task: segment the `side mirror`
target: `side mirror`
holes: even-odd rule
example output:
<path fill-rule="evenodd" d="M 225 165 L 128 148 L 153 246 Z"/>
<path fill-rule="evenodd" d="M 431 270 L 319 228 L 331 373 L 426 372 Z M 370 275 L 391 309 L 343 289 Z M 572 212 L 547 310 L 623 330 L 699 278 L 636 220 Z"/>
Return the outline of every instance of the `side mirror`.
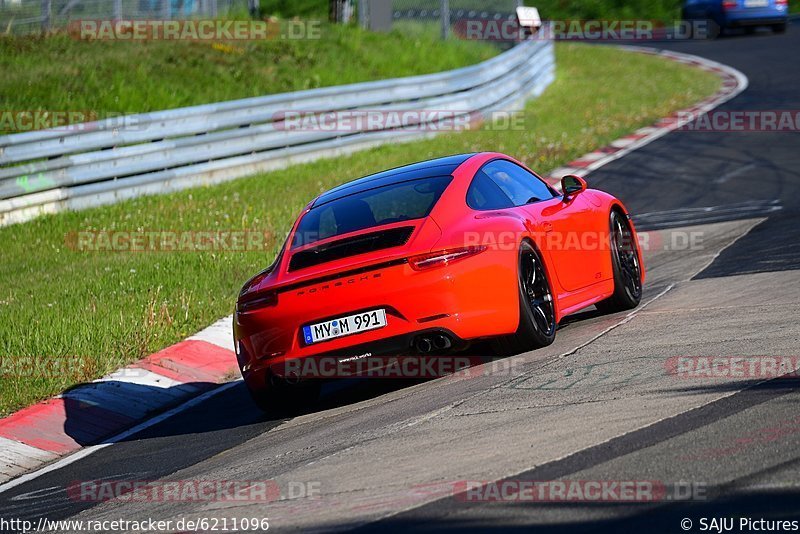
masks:
<path fill-rule="evenodd" d="M 563 195 L 565 199 L 571 196 L 579 194 L 587 189 L 587 182 L 582 178 L 575 175 L 567 175 L 561 178 L 561 187 Z"/>

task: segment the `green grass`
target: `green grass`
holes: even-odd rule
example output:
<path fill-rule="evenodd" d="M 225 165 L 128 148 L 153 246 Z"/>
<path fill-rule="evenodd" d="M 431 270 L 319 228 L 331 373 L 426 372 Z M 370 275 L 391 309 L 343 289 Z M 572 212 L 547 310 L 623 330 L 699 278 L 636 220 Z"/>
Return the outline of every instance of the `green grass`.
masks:
<path fill-rule="evenodd" d="M 54 394 L 78 380 L 89 380 L 176 342 L 231 312 L 241 283 L 273 260 L 275 248 L 269 252 L 85 253 L 65 248 L 65 233 L 83 230 L 259 230 L 278 236 L 285 232 L 300 209 L 314 196 L 339 183 L 392 166 L 448 154 L 486 150 L 505 151 L 543 172 L 705 97 L 717 89 L 719 81 L 712 75 L 654 57 L 626 53 L 611 48 L 559 43 L 557 47 L 557 80 L 542 96 L 525 107 L 523 131 L 481 130 L 442 135 L 432 140 L 384 146 L 350 156 L 320 161 L 222 184 L 163 196 L 145 197 L 97 209 L 47 216 L 24 224 L 0 228 L 0 250 L 4 251 L 0 271 L 0 354 L 19 359 L 81 358 L 85 363 L 70 373 L 0 381 L 0 414 Z"/>
<path fill-rule="evenodd" d="M 297 17 L 305 19 L 309 19 L 328 20 L 328 14 L 329 4 L 328 0 L 261 0 L 260 5 L 262 14 L 287 18 Z"/>
<path fill-rule="evenodd" d="M 0 110 L 33 110 L 80 111 L 98 115 L 143 112 L 276 93 L 446 70 L 477 63 L 496 54 L 498 49 L 487 43 L 465 42 L 442 42 L 434 35 L 407 35 L 397 32 L 381 35 L 349 27 L 325 24 L 320 27 L 320 39 L 221 43 L 148 41 L 124 42 L 75 40 L 64 34 L 22 37 L 0 37 Z"/>

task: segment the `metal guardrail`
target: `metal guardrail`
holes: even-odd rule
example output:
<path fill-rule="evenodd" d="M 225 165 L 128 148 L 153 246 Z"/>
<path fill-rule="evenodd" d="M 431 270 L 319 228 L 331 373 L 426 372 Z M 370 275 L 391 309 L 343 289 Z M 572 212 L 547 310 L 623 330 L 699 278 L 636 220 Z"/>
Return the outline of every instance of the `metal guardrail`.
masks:
<path fill-rule="evenodd" d="M 537 96 L 553 81 L 555 62 L 551 41 L 527 41 L 481 64 L 442 73 L 332 87 L 174 109 L 104 120 L 65 129 L 43 130 L 0 136 L 0 226 L 67 209 L 81 209 L 143 195 L 164 193 L 198 185 L 208 185 L 262 171 L 283 168 L 291 164 L 348 153 L 388 142 L 411 140 L 435 134 L 436 114 L 423 126 L 371 129 L 369 124 L 355 131 L 297 130 L 285 126 L 282 115 L 290 111 L 322 113 L 347 110 L 414 111 L 434 110 L 451 114 L 449 118 L 514 109 L 532 96 Z"/>
<path fill-rule="evenodd" d="M 247 0 L 184 0 L 180 2 L 172 0 L 0 0 L 0 29 L 3 33 L 22 34 L 45 32 L 58 28 L 66 28 L 72 21 L 87 20 L 124 20 L 129 19 L 152 20 L 177 20 L 193 18 L 215 18 L 221 16 L 229 16 L 234 13 L 248 14 L 249 5 Z"/>

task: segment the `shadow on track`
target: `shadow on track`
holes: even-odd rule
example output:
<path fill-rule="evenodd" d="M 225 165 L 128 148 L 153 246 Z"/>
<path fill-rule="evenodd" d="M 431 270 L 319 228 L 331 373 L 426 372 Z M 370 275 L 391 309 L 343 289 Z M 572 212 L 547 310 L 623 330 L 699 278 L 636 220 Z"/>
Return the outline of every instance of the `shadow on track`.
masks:
<path fill-rule="evenodd" d="M 252 425 L 265 425 L 269 427 L 295 417 L 330 410 L 364 401 L 448 375 L 441 375 L 416 378 L 343 378 L 326 381 L 317 400 L 295 410 L 275 409 L 265 413 L 256 407 L 242 382 L 198 405 L 123 439 L 125 441 L 184 435 L 200 435 Z M 65 433 L 81 445 L 92 445 L 104 442 L 143 421 L 191 399 L 197 394 L 212 391 L 221 385 L 205 382 L 188 383 L 166 388 L 149 385 L 109 380 L 77 385 L 63 393 L 66 412 Z M 453 354 L 454 359 L 469 363 L 461 369 L 466 372 L 476 366 L 501 361 L 508 357 L 495 355 L 488 343 L 482 342 L 474 345 L 464 352 Z M 581 322 L 605 317 L 599 311 L 593 309 L 570 316 L 560 325 L 559 329 Z"/>
<path fill-rule="evenodd" d="M 702 517 L 708 525 L 712 518 L 726 518 L 734 523 L 732 531 L 756 531 L 746 526 L 740 529 L 739 518 L 771 521 L 796 519 L 800 490 L 786 488 L 755 492 L 744 492 L 728 497 L 701 502 L 685 502 L 656 505 L 651 504 L 529 503 L 499 503 L 482 510 L 480 514 L 469 514 L 461 519 L 456 517 L 415 519 L 400 517 L 391 518 L 356 529 L 357 533 L 378 531 L 382 533 L 403 532 L 492 532 L 585 533 L 609 532 L 623 533 L 700 531 Z M 693 527 L 682 530 L 681 520 L 691 520 Z M 719 492 L 723 488 L 709 488 L 710 495 Z M 611 513 L 619 514 L 613 519 L 603 518 Z M 706 528 L 709 532 L 718 530 Z"/>

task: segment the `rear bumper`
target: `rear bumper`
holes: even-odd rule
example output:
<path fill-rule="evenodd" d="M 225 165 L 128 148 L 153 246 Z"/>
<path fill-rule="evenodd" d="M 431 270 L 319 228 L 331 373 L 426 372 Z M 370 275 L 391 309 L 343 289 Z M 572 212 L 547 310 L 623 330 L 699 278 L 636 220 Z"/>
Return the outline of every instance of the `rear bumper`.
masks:
<path fill-rule="evenodd" d="M 414 353 L 413 340 L 422 333 L 446 333 L 455 349 L 465 346 L 469 340 L 511 333 L 517 328 L 518 320 L 517 250 L 489 250 L 449 266 L 416 272 L 406 263 L 360 273 L 351 277 L 331 279 L 279 293 L 277 305 L 252 312 L 236 313 L 234 317 L 234 334 L 237 356 L 242 374 L 251 389 L 265 387 L 271 376 L 283 377 L 289 369 L 296 369 L 298 361 L 308 358 L 350 361 L 370 357 L 365 355 L 400 355 Z M 376 308 L 385 308 L 387 315 L 386 327 L 306 346 L 302 334 L 302 326 Z"/>
<path fill-rule="evenodd" d="M 769 25 L 786 23 L 788 19 L 787 11 L 783 11 L 775 9 L 765 9 L 751 10 L 744 9 L 725 13 L 723 22 L 726 27 L 742 27 L 760 25 Z"/>
<path fill-rule="evenodd" d="M 436 375 L 424 375 L 425 370 L 417 366 L 406 366 L 404 360 L 396 360 L 395 357 L 428 358 L 440 358 L 448 352 L 462 350 L 468 346 L 469 342 L 460 338 L 450 331 L 442 328 L 430 328 L 352 346 L 346 352 L 352 356 L 344 356 L 341 351 L 332 351 L 301 358 L 284 359 L 271 363 L 267 369 L 263 369 L 248 381 L 257 386 L 276 378 L 291 383 L 319 379 L 333 379 L 360 376 L 383 376 L 395 378 L 416 378 L 424 376 L 431 377 Z M 431 340 L 435 338 L 447 340 L 446 346 L 434 347 L 424 352 L 420 351 L 417 344 L 421 339 Z M 382 373 L 388 366 L 399 367 Z"/>
<path fill-rule="evenodd" d="M 787 23 L 787 16 L 782 18 L 757 18 L 737 19 L 729 20 L 726 24 L 727 27 L 735 28 L 740 27 L 746 27 L 763 25 L 766 26 L 768 25 L 783 24 Z"/>

